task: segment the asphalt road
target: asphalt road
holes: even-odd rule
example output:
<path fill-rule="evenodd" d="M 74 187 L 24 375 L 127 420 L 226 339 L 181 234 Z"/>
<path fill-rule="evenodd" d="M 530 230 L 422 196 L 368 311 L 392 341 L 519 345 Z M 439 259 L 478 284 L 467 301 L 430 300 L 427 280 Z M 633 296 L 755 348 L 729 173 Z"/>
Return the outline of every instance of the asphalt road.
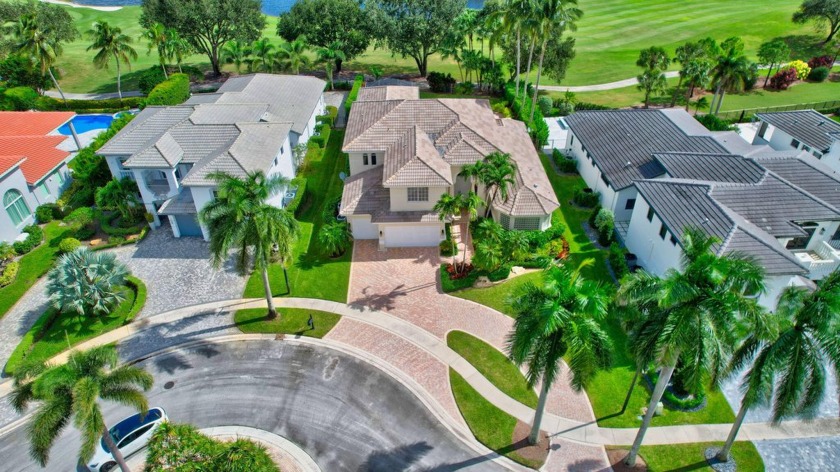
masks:
<path fill-rule="evenodd" d="M 403 385 L 376 368 L 351 356 L 330 349 L 278 341 L 239 341 L 205 345 L 148 359 L 139 364 L 152 372 L 156 380 L 149 397 L 151 406 L 163 406 L 172 421 L 190 423 L 201 428 L 228 425 L 248 426 L 273 432 L 295 442 L 315 460 L 323 471 L 397 471 L 504 470 L 501 466 L 478 454 L 437 421 L 428 409 Z M 0 437 L 1 470 L 9 472 L 43 470 L 29 458 L 24 426 Z M 47 471 L 70 471 L 75 469 L 78 436 L 72 425 L 59 439 L 52 450 Z M 124 407 L 106 404 L 104 411 L 109 425 L 132 412 Z"/>

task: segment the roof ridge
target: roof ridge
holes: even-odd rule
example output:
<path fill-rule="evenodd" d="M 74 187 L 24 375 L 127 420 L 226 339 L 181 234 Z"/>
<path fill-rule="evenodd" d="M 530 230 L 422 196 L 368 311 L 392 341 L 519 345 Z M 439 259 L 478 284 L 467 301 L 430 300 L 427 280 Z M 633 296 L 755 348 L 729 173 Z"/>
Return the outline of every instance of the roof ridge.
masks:
<path fill-rule="evenodd" d="M 840 209 L 805 190 L 789 181 L 771 170 L 767 169 L 768 176 L 771 175 L 790 188 L 799 193 L 822 205 L 840 215 Z"/>
<path fill-rule="evenodd" d="M 375 126 L 379 124 L 383 119 L 392 113 L 402 105 L 402 103 L 406 102 L 406 99 L 399 99 L 397 100 L 378 100 L 370 101 L 366 100 L 358 103 L 360 104 L 371 103 L 399 102 L 392 108 L 385 113 L 381 115 L 378 119 L 369 125 L 360 133 L 350 141 L 342 145 L 342 149 L 350 146 L 362 136 L 366 134 L 369 131 Z"/>

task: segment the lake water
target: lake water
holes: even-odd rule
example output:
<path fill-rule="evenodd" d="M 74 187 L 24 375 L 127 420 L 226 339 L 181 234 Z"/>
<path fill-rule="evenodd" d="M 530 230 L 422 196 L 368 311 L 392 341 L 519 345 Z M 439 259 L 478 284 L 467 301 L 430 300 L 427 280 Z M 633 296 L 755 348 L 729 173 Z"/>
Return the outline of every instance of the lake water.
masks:
<path fill-rule="evenodd" d="M 296 0 L 262 0 L 262 9 L 263 13 L 274 16 L 278 15 L 289 10 Z M 140 5 L 142 0 L 78 0 L 76 3 L 84 5 L 97 6 L 121 6 Z M 477 9 L 482 7 L 484 0 L 467 0 L 468 7 Z"/>

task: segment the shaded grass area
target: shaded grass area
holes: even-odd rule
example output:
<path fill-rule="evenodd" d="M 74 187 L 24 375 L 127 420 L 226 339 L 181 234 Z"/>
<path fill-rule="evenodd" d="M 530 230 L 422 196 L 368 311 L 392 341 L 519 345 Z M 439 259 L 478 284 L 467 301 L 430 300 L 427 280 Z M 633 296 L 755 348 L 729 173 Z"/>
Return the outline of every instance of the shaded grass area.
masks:
<path fill-rule="evenodd" d="M 517 423 L 516 419 L 493 405 L 484 398 L 457 373 L 450 368 L 449 372 L 451 388 L 457 405 L 466 423 L 477 440 L 495 452 L 519 463 L 535 469 L 541 467 L 543 463 L 524 458 L 515 452 L 516 447 L 512 443 L 513 434 Z"/>
<path fill-rule="evenodd" d="M 293 259 L 287 270 L 292 291 L 287 290 L 281 265 L 272 264 L 269 269 L 271 287 L 274 297 L 285 296 L 322 299 L 339 302 L 346 302 L 352 251 L 348 250 L 342 256 L 334 258 L 317 242 L 317 234 L 324 223 L 324 209 L 340 197 L 343 185 L 338 174 L 345 169 L 346 159 L 340 149 L 344 134 L 343 130 L 332 130 L 329 142 L 323 153 L 308 153 L 311 158 L 305 166 L 305 175 L 307 179 L 307 196 L 298 213 L 297 219 L 300 223 L 301 233 L 294 247 Z M 265 296 L 261 274 L 254 272 L 248 280 L 243 294 L 244 298 L 260 298 Z"/>
<path fill-rule="evenodd" d="M 710 442 L 706 443 L 695 443 L 668 445 L 642 446 L 639 453 L 647 464 L 649 472 L 680 471 L 687 471 L 700 470 L 709 471 L 713 470 L 706 462 L 704 454 L 705 449 L 713 446 L 722 447 L 723 442 Z M 765 470 L 764 463 L 753 443 L 749 442 L 735 442 L 730 453 L 735 460 L 739 471 L 761 472 Z"/>
<path fill-rule="evenodd" d="M 4 316 L 37 280 L 51 269 L 58 254 L 58 245 L 61 240 L 74 234 L 73 228 L 66 226 L 59 226 L 61 221 L 53 221 L 43 227 L 44 231 L 44 242 L 29 253 L 21 257 L 19 271 L 15 280 L 7 286 L 0 289 L 0 319 Z"/>
<path fill-rule="evenodd" d="M 502 353 L 487 343 L 467 333 L 460 331 L 452 331 L 447 334 L 447 345 L 470 363 L 485 377 L 500 390 L 512 398 L 532 408 L 536 408 L 538 399 L 534 390 L 528 387 L 525 377 L 513 363 Z"/>
<path fill-rule="evenodd" d="M 6 373 L 12 373 L 23 362 L 45 361 L 78 344 L 124 325 L 131 321 L 144 306 L 146 299 L 146 287 L 140 280 L 132 277 L 131 283 L 120 289 L 125 299 L 107 316 L 87 316 L 81 317 L 68 313 L 60 313 L 53 307 L 48 308 L 24 336 L 21 342 L 16 348 L 5 367 Z"/>
<path fill-rule="evenodd" d="M 243 333 L 281 333 L 299 335 L 317 338 L 322 338 L 337 324 L 341 316 L 333 313 L 314 310 L 291 308 L 278 308 L 278 317 L 273 320 L 266 319 L 266 308 L 256 308 L 237 311 L 234 318 L 237 326 Z M 308 320 L 312 314 L 315 329 L 309 329 Z"/>

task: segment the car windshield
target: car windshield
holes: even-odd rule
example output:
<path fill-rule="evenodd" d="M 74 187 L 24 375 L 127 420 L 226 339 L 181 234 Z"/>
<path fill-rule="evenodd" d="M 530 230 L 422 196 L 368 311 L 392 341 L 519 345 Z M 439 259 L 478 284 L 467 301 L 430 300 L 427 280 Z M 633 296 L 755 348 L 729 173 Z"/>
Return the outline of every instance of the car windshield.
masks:
<path fill-rule="evenodd" d="M 155 408 L 148 411 L 147 415 L 141 418 L 140 414 L 133 415 L 121 421 L 109 430 L 109 432 L 115 444 L 118 444 L 121 439 L 144 425 L 159 419 L 162 417 L 162 410 Z M 107 446 L 104 435 L 102 436 L 101 445 L 104 450 L 109 453 L 111 452 Z"/>

